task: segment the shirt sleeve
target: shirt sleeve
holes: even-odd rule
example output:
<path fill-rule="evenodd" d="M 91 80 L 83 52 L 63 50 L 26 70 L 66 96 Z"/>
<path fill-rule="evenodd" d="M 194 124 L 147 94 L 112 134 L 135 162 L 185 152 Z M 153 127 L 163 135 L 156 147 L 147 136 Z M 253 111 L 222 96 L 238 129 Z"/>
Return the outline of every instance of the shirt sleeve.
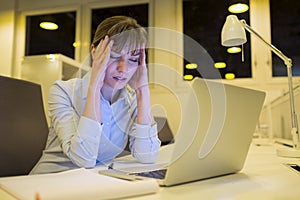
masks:
<path fill-rule="evenodd" d="M 74 106 L 72 97 L 76 91 L 71 83 L 65 84 L 67 83 L 58 82 L 52 86 L 49 92 L 49 109 L 51 120 L 52 125 L 56 133 L 62 149 L 65 155 L 75 164 L 80 167 L 90 168 L 96 165 L 97 154 L 99 146 L 101 136 L 102 132 L 102 126 L 98 122 L 85 117 L 79 115 Z"/>
<path fill-rule="evenodd" d="M 83 116 L 81 116 L 78 126 L 77 131 L 78 129 L 77 133 L 72 140 L 72 143 L 70 147 L 69 156 L 72 156 L 72 159 L 77 165 L 82 166 L 88 168 L 93 167 L 95 166 L 98 152 L 100 139 L 102 131 L 102 125 L 99 124 L 99 122 L 90 119 Z"/>
<path fill-rule="evenodd" d="M 157 125 L 156 123 L 152 125 L 148 125 L 134 124 L 135 129 L 134 127 L 130 135 L 130 147 L 133 157 L 137 158 L 141 163 L 154 163 L 158 157 L 160 145 L 161 143 L 158 137 L 157 132 Z"/>

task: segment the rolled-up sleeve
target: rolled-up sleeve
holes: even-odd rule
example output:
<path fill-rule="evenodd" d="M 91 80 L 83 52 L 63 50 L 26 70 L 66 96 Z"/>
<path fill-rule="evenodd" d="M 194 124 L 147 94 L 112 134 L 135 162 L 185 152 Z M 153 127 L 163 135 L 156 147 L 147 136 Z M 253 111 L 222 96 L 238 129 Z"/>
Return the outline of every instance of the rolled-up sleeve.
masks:
<path fill-rule="evenodd" d="M 133 130 L 130 134 L 130 147 L 132 154 L 139 162 L 144 163 L 154 163 L 157 159 L 161 142 L 160 141 L 157 134 L 157 125 L 156 123 L 152 125 L 147 125 L 135 124 Z"/>
<path fill-rule="evenodd" d="M 90 168 L 95 166 L 97 158 L 99 146 L 100 139 L 102 131 L 102 125 L 96 121 L 90 119 L 83 116 L 80 119 L 78 126 L 77 133 L 73 139 L 72 138 L 72 143 L 70 147 L 70 151 L 68 152 L 69 156 L 73 161 L 75 163 L 79 166 Z M 65 148 L 63 149 L 67 149 L 69 148 Z"/>

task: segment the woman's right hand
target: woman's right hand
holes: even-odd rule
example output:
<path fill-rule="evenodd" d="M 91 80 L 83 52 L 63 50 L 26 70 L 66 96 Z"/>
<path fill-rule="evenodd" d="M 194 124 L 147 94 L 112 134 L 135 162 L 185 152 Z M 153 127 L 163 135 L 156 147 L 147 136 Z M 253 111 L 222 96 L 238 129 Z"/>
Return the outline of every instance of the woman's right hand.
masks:
<path fill-rule="evenodd" d="M 105 35 L 105 38 L 101 40 L 98 46 L 96 47 L 93 46 L 92 53 L 92 57 L 93 59 L 91 77 L 90 82 L 90 86 L 96 89 L 100 89 L 102 88 L 105 76 L 105 72 L 107 68 L 110 57 L 111 49 L 113 45 L 113 40 L 109 41 L 109 37 Z"/>
<path fill-rule="evenodd" d="M 107 68 L 109 63 L 111 50 L 113 43 L 113 41 L 109 41 L 109 37 L 107 36 L 103 39 L 102 39 L 97 47 L 93 46 L 92 47 L 92 52 L 91 52 L 93 60 L 90 80 L 85 107 L 83 112 L 83 116 L 98 121 L 101 125 L 102 121 L 100 103 L 100 91 L 103 86 L 103 84 Z"/>

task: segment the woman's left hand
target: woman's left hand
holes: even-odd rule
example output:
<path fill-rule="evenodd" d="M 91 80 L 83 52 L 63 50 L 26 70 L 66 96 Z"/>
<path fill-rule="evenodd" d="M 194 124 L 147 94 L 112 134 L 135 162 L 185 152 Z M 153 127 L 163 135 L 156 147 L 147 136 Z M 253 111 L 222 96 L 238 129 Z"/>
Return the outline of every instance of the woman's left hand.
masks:
<path fill-rule="evenodd" d="M 136 90 L 144 86 L 147 86 L 148 84 L 148 76 L 146 63 L 145 59 L 146 61 L 145 47 L 142 47 L 141 52 L 141 54 L 139 58 L 139 65 L 136 71 L 133 75 L 130 81 L 129 80 L 129 85 L 135 90 Z"/>

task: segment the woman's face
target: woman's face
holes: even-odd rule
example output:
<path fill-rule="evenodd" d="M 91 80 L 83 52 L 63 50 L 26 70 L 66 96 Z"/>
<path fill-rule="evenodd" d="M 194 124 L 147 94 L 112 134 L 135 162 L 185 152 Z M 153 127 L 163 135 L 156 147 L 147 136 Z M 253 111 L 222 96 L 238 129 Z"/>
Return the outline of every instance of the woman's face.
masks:
<path fill-rule="evenodd" d="M 117 53 L 113 51 L 111 51 L 109 63 L 107 68 L 105 77 L 104 82 L 105 85 L 110 87 L 114 89 L 120 89 L 124 87 L 129 81 L 138 68 L 139 64 L 140 51 L 133 51 L 125 53 Z"/>

